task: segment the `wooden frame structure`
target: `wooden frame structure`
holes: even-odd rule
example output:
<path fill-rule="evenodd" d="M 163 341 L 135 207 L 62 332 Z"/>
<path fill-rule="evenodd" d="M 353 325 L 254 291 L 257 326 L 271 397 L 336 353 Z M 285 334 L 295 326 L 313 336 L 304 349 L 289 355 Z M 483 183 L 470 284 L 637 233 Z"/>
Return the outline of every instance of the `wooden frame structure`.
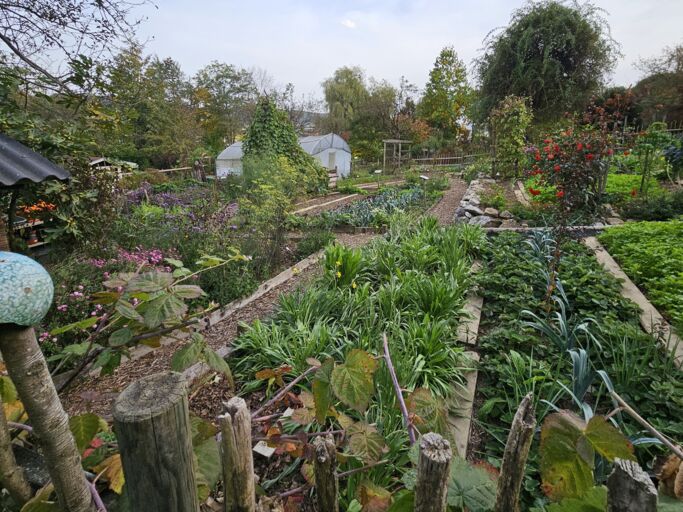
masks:
<path fill-rule="evenodd" d="M 382 170 L 386 172 L 387 158 L 387 150 L 389 146 L 392 151 L 391 159 L 397 162 L 398 169 L 400 169 L 402 160 L 410 160 L 410 156 L 409 152 L 412 141 L 399 139 L 388 139 L 383 141 L 383 165 Z M 407 158 L 403 159 L 404 149 L 407 154 Z"/>

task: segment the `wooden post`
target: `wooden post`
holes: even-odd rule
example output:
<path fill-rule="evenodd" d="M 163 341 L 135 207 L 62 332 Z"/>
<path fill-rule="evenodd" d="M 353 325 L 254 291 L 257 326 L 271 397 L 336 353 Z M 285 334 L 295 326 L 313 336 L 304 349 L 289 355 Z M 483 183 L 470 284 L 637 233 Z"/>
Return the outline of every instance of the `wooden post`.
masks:
<path fill-rule="evenodd" d="M 251 415 L 245 402 L 242 398 L 234 397 L 227 402 L 227 413 L 219 417 L 222 434 L 221 452 L 222 460 L 225 498 L 225 512 L 254 512 L 256 508 L 251 431 Z"/>
<path fill-rule="evenodd" d="M 113 413 L 115 430 L 118 440 L 131 510 L 149 512 L 199 512 L 197 488 L 193 464 L 193 456 L 186 384 L 181 374 L 174 372 L 164 372 L 145 377 L 129 385 L 115 401 Z"/>
<path fill-rule="evenodd" d="M 89 512 L 95 510 L 89 486 L 81 465 L 81 458 L 74 439 L 69 428 L 69 418 L 63 408 L 52 380 L 45 359 L 37 342 L 33 328 L 10 324 L 0 324 L 0 347 L 7 369 L 32 424 L 34 433 L 43 452 L 49 473 L 62 509 L 67 512 Z"/>
<path fill-rule="evenodd" d="M 636 462 L 620 459 L 615 459 L 613 471 L 609 476 L 607 481 L 608 493 L 608 512 L 656 512 L 657 508 L 658 494 L 656 489 L 650 478 Z"/>
<path fill-rule="evenodd" d="M 528 393 L 521 402 L 513 420 L 506 444 L 498 482 L 495 512 L 520 512 L 519 496 L 524 475 L 525 466 L 532 441 L 536 422 L 533 406 L 533 393 Z"/>
<path fill-rule="evenodd" d="M 314 453 L 314 465 L 315 485 L 319 512 L 339 512 L 338 493 L 338 478 L 336 472 L 337 463 L 336 454 L 336 448 L 333 436 L 329 434 L 328 435 L 316 437 L 313 441 Z"/>
<path fill-rule="evenodd" d="M 447 490 L 452 454 L 449 442 L 436 433 L 427 433 L 420 439 L 415 498 L 414 512 L 445 512 L 447 507 Z"/>

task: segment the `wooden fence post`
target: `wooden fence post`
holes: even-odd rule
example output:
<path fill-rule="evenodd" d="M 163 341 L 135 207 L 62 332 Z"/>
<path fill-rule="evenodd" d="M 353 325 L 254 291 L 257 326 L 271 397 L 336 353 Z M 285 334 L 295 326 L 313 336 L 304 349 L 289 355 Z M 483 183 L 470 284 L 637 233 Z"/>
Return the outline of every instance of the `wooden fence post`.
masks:
<path fill-rule="evenodd" d="M 114 426 L 120 449 L 129 502 L 132 510 L 150 512 L 199 512 L 196 480 L 193 465 L 192 440 L 186 384 L 181 374 L 174 372 L 166 372 L 152 375 L 133 382 L 116 399 L 113 412 Z"/>
<path fill-rule="evenodd" d="M 533 393 L 528 393 L 521 402 L 513 420 L 506 444 L 498 480 L 495 512 L 519 512 L 520 508 L 519 501 L 519 495 L 525 471 L 525 466 L 532 441 L 536 422 L 533 406 Z"/>
<path fill-rule="evenodd" d="M 318 512 L 339 512 L 338 493 L 338 478 L 336 472 L 337 465 L 336 448 L 333 436 L 328 434 L 328 435 L 316 437 L 313 441 L 314 453 L 314 474 L 318 508 Z"/>
<path fill-rule="evenodd" d="M 225 500 L 225 512 L 254 512 L 256 508 L 251 429 L 251 415 L 245 401 L 241 398 L 235 397 L 228 401 L 226 414 L 219 417 L 222 434 L 221 451 Z"/>
<path fill-rule="evenodd" d="M 427 433 L 419 440 L 419 454 L 415 492 L 415 501 L 414 512 L 445 512 L 447 505 L 447 486 L 449 477 L 452 454 L 449 442 L 436 433 Z"/>
<path fill-rule="evenodd" d="M 608 495 L 608 512 L 656 512 L 657 508 L 658 494 L 654 485 L 649 477 L 637 462 L 620 459 L 615 459 L 613 471 L 607 479 Z"/>

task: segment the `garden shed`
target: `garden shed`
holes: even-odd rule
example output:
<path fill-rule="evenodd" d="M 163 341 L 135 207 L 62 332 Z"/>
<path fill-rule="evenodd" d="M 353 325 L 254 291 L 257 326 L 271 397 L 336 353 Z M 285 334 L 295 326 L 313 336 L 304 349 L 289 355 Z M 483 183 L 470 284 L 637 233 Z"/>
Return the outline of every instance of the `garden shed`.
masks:
<path fill-rule="evenodd" d="M 348 143 L 337 134 L 330 133 L 326 135 L 301 137 L 298 142 L 304 150 L 319 161 L 322 166 L 331 171 L 337 170 L 337 177 L 345 177 L 349 175 L 351 168 L 351 152 Z M 216 160 L 216 175 L 220 178 L 233 174 L 242 174 L 242 159 L 243 155 L 242 142 L 234 142 L 219 154 Z"/>

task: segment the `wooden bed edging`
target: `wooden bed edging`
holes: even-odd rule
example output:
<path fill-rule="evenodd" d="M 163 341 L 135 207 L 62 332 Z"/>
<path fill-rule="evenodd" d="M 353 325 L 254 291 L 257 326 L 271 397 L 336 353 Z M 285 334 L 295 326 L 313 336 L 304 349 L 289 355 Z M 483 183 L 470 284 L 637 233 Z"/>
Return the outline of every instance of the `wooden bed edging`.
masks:
<path fill-rule="evenodd" d="M 679 369 L 683 368 L 683 341 L 673 330 L 671 326 L 621 268 L 603 245 L 594 237 L 588 237 L 584 239 L 585 245 L 592 250 L 596 258 L 606 270 L 620 281 L 622 285 L 622 296 L 629 299 L 639 307 L 641 311 L 639 318 L 642 328 L 648 333 L 658 338 L 668 351 L 672 353 L 676 365 Z"/>
<path fill-rule="evenodd" d="M 477 384 L 478 372 L 476 368 L 465 374 L 465 386 L 455 389 L 454 405 L 451 407 L 450 424 L 453 430 L 455 449 L 460 456 L 466 458 L 472 421 L 473 407 Z M 473 348 L 477 345 L 477 338 L 484 299 L 475 293 L 470 293 L 462 310 L 466 315 L 458 327 L 458 341 Z M 472 349 L 464 353 L 478 365 L 480 355 Z M 471 273 L 477 273 L 481 268 L 481 263 L 476 259 L 471 266 Z"/>

